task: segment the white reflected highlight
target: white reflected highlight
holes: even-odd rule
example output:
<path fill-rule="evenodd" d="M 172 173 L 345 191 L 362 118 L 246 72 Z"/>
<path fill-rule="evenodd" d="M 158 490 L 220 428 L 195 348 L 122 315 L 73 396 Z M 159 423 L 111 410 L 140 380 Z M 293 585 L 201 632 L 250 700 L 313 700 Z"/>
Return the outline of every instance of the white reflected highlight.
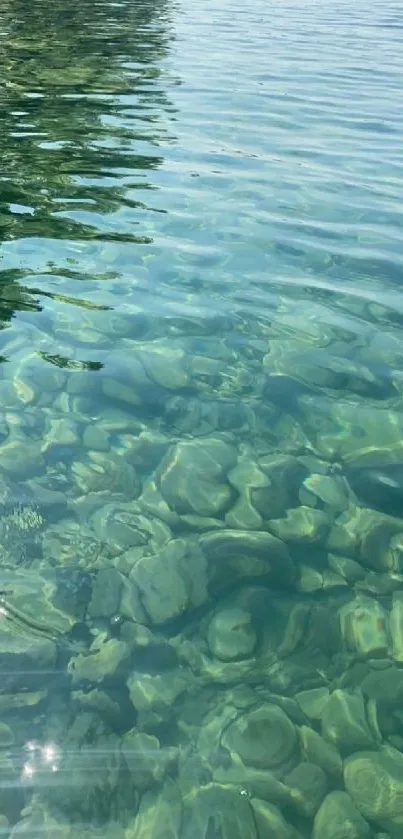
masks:
<path fill-rule="evenodd" d="M 55 773 L 59 771 L 59 765 L 61 754 L 60 750 L 56 744 L 50 742 L 43 745 L 35 741 L 28 741 L 24 746 L 24 751 L 29 752 L 29 758 L 24 764 L 21 773 L 21 780 L 30 781 L 38 772 L 47 770 Z"/>
<path fill-rule="evenodd" d="M 22 779 L 26 780 L 30 780 L 34 775 L 36 771 L 36 769 L 34 765 L 30 763 L 26 763 L 23 768 L 22 773 Z"/>
<path fill-rule="evenodd" d="M 58 750 L 54 744 L 50 743 L 41 748 L 41 752 L 42 758 L 45 763 L 53 763 L 59 756 Z"/>

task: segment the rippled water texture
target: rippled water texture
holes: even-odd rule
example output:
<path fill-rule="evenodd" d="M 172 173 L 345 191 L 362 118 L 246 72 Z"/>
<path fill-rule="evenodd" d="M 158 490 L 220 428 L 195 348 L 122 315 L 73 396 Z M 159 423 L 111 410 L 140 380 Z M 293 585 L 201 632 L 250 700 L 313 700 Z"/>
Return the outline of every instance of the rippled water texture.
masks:
<path fill-rule="evenodd" d="M 68 0 L 3 0 L 0 11 L 0 327 L 0 835 L 12 839 L 399 839 L 403 836 L 403 178 L 403 11 L 395 0 L 364 2 L 188 0 Z"/>

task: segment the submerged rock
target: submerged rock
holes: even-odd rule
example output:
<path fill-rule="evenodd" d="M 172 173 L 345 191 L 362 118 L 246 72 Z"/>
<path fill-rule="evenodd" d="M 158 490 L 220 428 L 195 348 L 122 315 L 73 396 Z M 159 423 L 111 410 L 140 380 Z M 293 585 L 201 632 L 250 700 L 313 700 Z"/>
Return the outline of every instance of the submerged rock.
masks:
<path fill-rule="evenodd" d="M 379 407 L 375 410 L 371 405 L 340 400 L 332 402 L 331 409 L 332 430 L 319 431 L 316 441 L 316 447 L 318 451 L 326 460 L 340 460 L 350 468 L 373 467 L 377 468 L 394 463 L 401 464 L 403 455 L 403 414 L 393 410 Z"/>
<path fill-rule="evenodd" d="M 250 657 L 252 654 L 257 642 L 257 637 L 252 625 L 250 614 L 239 608 L 228 608 L 218 611 L 211 621 L 208 630 L 207 638 L 210 650 L 214 656 L 224 661 L 228 661 Z"/>
<path fill-rule="evenodd" d="M 244 764 L 261 769 L 267 769 L 280 777 L 296 762 L 298 754 L 296 730 L 294 726 L 282 709 L 276 705 L 264 705 L 257 709 L 240 716 L 228 726 L 222 737 L 222 744 L 228 749 L 231 754 L 236 754 Z"/>
<path fill-rule="evenodd" d="M 314 729 L 304 725 L 299 730 L 301 750 L 306 759 L 319 766 L 329 775 L 335 779 L 340 779 L 342 772 L 343 763 L 340 755 L 335 746 L 328 742 Z"/>
<path fill-rule="evenodd" d="M 259 839 L 296 839 L 296 835 L 294 830 L 286 821 L 280 810 L 273 803 L 257 798 L 252 798 L 250 803 L 252 807 L 257 829 Z"/>
<path fill-rule="evenodd" d="M 24 690 L 35 690 L 47 682 L 56 664 L 58 650 L 56 641 L 45 635 L 41 637 L 40 632 L 29 632 L 30 622 L 20 624 L 15 615 L 10 619 L 4 619 L 4 606 L 0 632 L 0 648 L 2 687 L 2 693 L 17 693 Z"/>
<path fill-rule="evenodd" d="M 313 818 L 327 792 L 328 785 L 326 776 L 324 772 L 320 767 L 313 763 L 303 762 L 293 769 L 284 779 L 284 783 L 290 790 L 290 803 L 296 812 L 304 818 Z"/>
<path fill-rule="evenodd" d="M 293 605 L 290 609 L 284 631 L 282 640 L 278 648 L 277 652 L 278 658 L 285 658 L 293 653 L 306 641 L 312 609 L 311 605 L 307 603 L 301 602 Z"/>
<path fill-rule="evenodd" d="M 142 796 L 137 816 L 131 821 L 125 832 L 125 839 L 179 839 L 182 820 L 182 806 L 181 797 L 177 786 L 173 780 L 168 778 L 160 789 L 145 792 Z"/>
<path fill-rule="evenodd" d="M 403 592 L 394 592 L 392 600 L 392 607 L 389 620 L 390 631 L 392 640 L 392 652 L 394 660 L 398 662 L 403 662 Z"/>
<path fill-rule="evenodd" d="M 133 502 L 111 502 L 98 508 L 91 518 L 91 524 L 94 533 L 101 543 L 106 542 L 115 554 L 131 548 L 146 546 L 150 539 L 151 525 Z"/>
<path fill-rule="evenodd" d="M 378 467 L 372 466 L 346 469 L 345 474 L 349 484 L 358 498 L 364 505 L 389 515 L 401 517 L 403 513 L 403 465 L 399 463 L 394 463 Z"/>
<path fill-rule="evenodd" d="M 150 623 L 158 625 L 179 617 L 207 600 L 207 573 L 205 557 L 198 547 L 181 539 L 170 541 L 159 550 L 158 554 L 145 556 L 136 563 L 129 577 L 130 583 L 136 588 L 141 604 L 145 611 Z"/>
<path fill-rule="evenodd" d="M 179 670 L 175 671 L 167 671 L 161 674 L 157 673 L 152 673 L 132 672 L 127 680 L 127 684 L 132 704 L 137 711 L 146 711 L 158 709 L 158 713 L 162 713 L 165 717 L 167 713 L 171 714 L 175 700 L 188 688 L 192 687 L 192 679 L 191 675 Z"/>
<path fill-rule="evenodd" d="M 71 659 L 68 668 L 71 675 L 73 684 L 87 681 L 95 683 L 99 683 L 116 672 L 122 663 L 128 659 L 130 654 L 130 649 L 126 642 L 113 638 L 108 640 L 101 632 L 93 642 L 91 646 L 88 654 L 81 654 Z"/>
<path fill-rule="evenodd" d="M 358 752 L 346 760 L 344 770 L 344 778 L 346 788 L 358 809 L 364 817 L 369 819 L 387 830 L 393 831 L 392 836 L 400 836 L 403 829 L 403 756 L 401 752 L 387 745 L 376 752 Z"/>
<path fill-rule="evenodd" d="M 322 712 L 322 733 L 325 739 L 334 744 L 343 754 L 349 754 L 358 749 L 375 747 L 374 738 L 369 727 L 363 697 L 359 690 L 352 694 L 345 690 L 337 689 L 332 692 Z"/>
<path fill-rule="evenodd" d="M 142 733 L 133 729 L 124 735 L 121 746 L 122 753 L 130 772 L 131 778 L 136 789 L 144 791 L 160 783 L 168 770 L 178 759 L 177 749 L 173 747 L 161 749 L 160 743 L 157 737 Z"/>
<path fill-rule="evenodd" d="M 208 533 L 200 537 L 200 544 L 207 559 L 210 590 L 216 591 L 218 587 L 229 585 L 240 579 L 259 577 L 263 577 L 278 585 L 292 585 L 295 581 L 297 574 L 292 560 L 284 543 L 269 533 L 262 531 L 223 530 Z"/>
<path fill-rule="evenodd" d="M 120 750 L 120 739 L 113 735 L 105 735 L 99 727 L 92 733 L 96 740 L 92 743 L 72 741 L 64 742 L 58 758 L 58 771 L 54 772 L 50 764 L 35 772 L 34 781 L 41 793 L 41 799 L 49 803 L 51 807 L 73 820 L 93 821 L 99 825 L 107 825 L 112 819 L 125 821 L 128 813 L 137 810 L 138 797 L 129 772 Z"/>
<path fill-rule="evenodd" d="M 237 455 L 235 448 L 221 438 L 210 437 L 205 439 L 178 443 L 170 449 L 157 470 L 156 481 L 164 499 L 172 510 L 178 514 L 195 514 L 207 516 L 215 516 L 228 509 L 233 498 L 233 491 L 226 479 L 227 472 L 236 465 Z"/>
<path fill-rule="evenodd" d="M 245 448 L 239 457 L 236 465 L 228 474 L 228 480 L 240 496 L 225 517 L 227 528 L 235 528 L 243 530 L 253 529 L 262 530 L 263 517 L 254 505 L 254 493 L 256 489 L 269 487 L 270 479 L 261 469 L 255 460 L 252 452 Z"/>
<path fill-rule="evenodd" d="M 336 573 L 340 575 L 349 583 L 353 584 L 358 581 L 363 579 L 365 576 L 365 571 L 361 564 L 348 557 L 340 556 L 336 554 L 328 553 L 328 559 L 329 567 Z"/>
<path fill-rule="evenodd" d="M 44 469 L 44 462 L 41 452 L 36 440 L 23 436 L 19 431 L 13 431 L 0 446 L 0 461 L 2 470 L 17 481 L 26 479 L 34 476 L 37 477 L 43 473 Z"/>
<path fill-rule="evenodd" d="M 350 649 L 352 649 L 365 656 L 376 657 L 383 657 L 387 652 L 389 644 L 387 613 L 375 599 L 359 595 L 340 609 L 339 614 L 341 634 Z"/>
<path fill-rule="evenodd" d="M 181 833 L 181 839 L 234 839 L 258 839 L 253 812 L 248 799 L 233 788 L 211 783 L 206 786 L 197 788 L 184 798 L 184 809 Z"/>
<path fill-rule="evenodd" d="M 264 520 L 282 518 L 290 508 L 299 505 L 299 491 L 303 480 L 307 474 L 307 469 L 297 458 L 290 455 L 283 455 L 273 454 L 259 458 L 258 467 L 267 477 L 269 481 L 268 485 L 252 489 L 251 496 L 251 501 Z"/>
<path fill-rule="evenodd" d="M 351 505 L 351 507 L 337 519 L 332 528 L 327 541 L 328 549 L 332 552 L 353 557 L 355 557 L 364 567 L 378 571 L 398 571 L 403 570 L 403 519 L 395 518 L 376 511 Z"/>
<path fill-rule="evenodd" d="M 268 527 L 273 534 L 285 542 L 308 543 L 320 543 L 324 541 L 328 533 L 331 523 L 327 515 L 324 511 L 309 507 L 304 506 L 300 506 L 287 511 L 286 517 L 282 519 L 272 520 L 268 521 Z"/>
<path fill-rule="evenodd" d="M 110 618 L 119 611 L 120 600 L 123 583 L 122 576 L 116 568 L 101 568 L 94 577 L 92 588 L 92 594 L 88 609 L 89 616 L 93 618 Z"/>
<path fill-rule="evenodd" d="M 302 504 L 306 503 L 311 506 L 322 505 L 335 515 L 344 511 L 348 505 L 348 495 L 345 483 L 340 476 L 317 474 L 313 473 L 308 476 L 303 483 L 300 493 L 300 499 Z"/>
<path fill-rule="evenodd" d="M 253 768 L 242 763 L 233 762 L 229 767 L 221 766 L 213 769 L 213 780 L 224 785 L 229 785 L 238 789 L 243 790 L 251 797 L 255 796 L 263 799 L 281 807 L 289 806 L 291 802 L 291 796 L 290 791 L 286 785 L 276 778 L 274 774 L 266 769 L 262 770 Z"/>
<path fill-rule="evenodd" d="M 329 698 L 329 690 L 327 687 L 315 688 L 309 690 L 301 691 L 294 696 L 305 715 L 310 719 L 318 720 L 321 719 L 323 710 Z"/>
<path fill-rule="evenodd" d="M 312 839 L 371 839 L 371 831 L 369 826 L 355 805 L 352 799 L 346 792 L 337 790 L 332 792 L 327 795 L 315 817 Z"/>

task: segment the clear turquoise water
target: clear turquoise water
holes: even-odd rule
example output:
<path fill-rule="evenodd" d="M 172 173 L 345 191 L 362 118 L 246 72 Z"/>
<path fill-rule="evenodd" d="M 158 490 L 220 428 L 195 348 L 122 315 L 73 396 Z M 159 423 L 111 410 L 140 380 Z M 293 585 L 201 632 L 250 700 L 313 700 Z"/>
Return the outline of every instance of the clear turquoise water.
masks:
<path fill-rule="evenodd" d="M 76 2 L 7 0 L 0 9 L 0 231 L 0 475 L 2 592 L 0 634 L 0 835 L 74 839 L 400 839 L 403 828 L 403 375 L 403 204 L 403 13 L 397 2 L 374 2 L 208 2 Z"/>

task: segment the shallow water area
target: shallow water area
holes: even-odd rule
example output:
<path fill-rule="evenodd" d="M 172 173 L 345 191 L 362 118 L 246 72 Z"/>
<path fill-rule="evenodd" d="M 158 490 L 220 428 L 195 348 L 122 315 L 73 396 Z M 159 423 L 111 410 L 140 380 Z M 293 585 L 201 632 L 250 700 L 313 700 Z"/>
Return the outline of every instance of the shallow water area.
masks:
<path fill-rule="evenodd" d="M 403 13 L 395 1 L 350 4 L 344 0 L 265 2 L 161 0 L 78 2 L 5 0 L 0 8 L 0 185 L 0 710 L 0 836 L 14 839 L 401 839 L 403 828 L 403 302 L 402 281 Z"/>

